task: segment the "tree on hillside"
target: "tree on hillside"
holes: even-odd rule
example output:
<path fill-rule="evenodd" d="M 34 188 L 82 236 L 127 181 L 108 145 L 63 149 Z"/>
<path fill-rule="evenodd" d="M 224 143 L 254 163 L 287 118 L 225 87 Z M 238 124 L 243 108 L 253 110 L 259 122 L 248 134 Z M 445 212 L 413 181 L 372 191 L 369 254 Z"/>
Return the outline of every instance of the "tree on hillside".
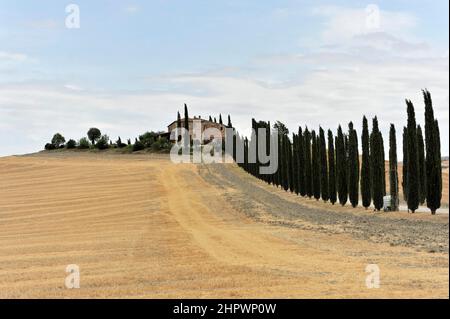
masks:
<path fill-rule="evenodd" d="M 87 135 L 93 146 L 94 144 L 95 146 L 95 142 L 101 137 L 101 131 L 97 128 L 90 128 L 87 133 Z"/>
<path fill-rule="evenodd" d="M 228 115 L 228 122 L 227 127 L 232 128 L 232 125 L 230 115 Z M 270 125 L 269 123 L 269 127 L 270 129 Z"/>
<path fill-rule="evenodd" d="M 358 205 L 359 197 L 359 161 L 358 140 L 357 133 L 353 126 L 352 122 L 349 123 L 348 159 L 348 179 L 349 199 L 352 206 L 355 207 Z"/>
<path fill-rule="evenodd" d="M 425 203 L 427 191 L 426 178 L 425 151 L 424 146 L 424 142 L 422 130 L 420 125 L 418 125 L 417 128 L 417 137 L 418 153 L 419 163 L 418 161 L 419 169 L 419 186 L 420 184 L 419 193 L 419 202 L 422 206 Z"/>
<path fill-rule="evenodd" d="M 321 188 L 320 182 L 321 176 L 320 167 L 321 169 L 320 162 L 320 158 L 319 149 L 320 151 L 319 143 L 319 139 L 314 130 L 313 130 L 311 134 L 312 146 L 312 152 L 311 150 L 312 158 L 312 180 L 313 194 L 315 199 L 317 200 L 320 198 Z"/>
<path fill-rule="evenodd" d="M 287 152 L 288 168 L 288 172 L 289 188 L 290 192 L 293 192 L 294 190 L 294 173 L 293 168 L 294 170 L 293 163 L 293 158 L 292 145 L 290 141 L 288 136 L 286 137 L 287 141 Z"/>
<path fill-rule="evenodd" d="M 55 146 L 55 148 L 60 148 L 66 141 L 64 137 L 59 133 L 55 133 L 51 141 L 51 144 Z"/>
<path fill-rule="evenodd" d="M 371 185 L 370 162 L 370 154 L 369 137 L 368 122 L 366 117 L 364 115 L 363 119 L 362 136 L 361 134 L 362 146 L 362 154 L 361 175 L 360 188 L 361 190 L 362 204 L 366 209 L 370 206 L 371 202 Z"/>
<path fill-rule="evenodd" d="M 278 121 L 276 121 L 276 122 L 273 127 L 273 128 L 277 130 L 279 135 L 283 135 L 282 136 L 290 134 L 289 133 L 289 131 L 287 127 L 282 122 Z"/>
<path fill-rule="evenodd" d="M 347 175 L 345 141 L 341 126 L 339 124 L 338 131 L 336 141 L 336 159 L 337 179 L 337 183 L 339 203 L 343 206 L 346 205 L 348 192 Z"/>
<path fill-rule="evenodd" d="M 419 171 L 419 158 L 418 153 L 417 132 L 417 128 L 414 109 L 413 103 L 409 100 L 406 100 L 407 108 L 408 119 L 407 124 L 407 138 L 408 160 L 408 168 L 407 181 L 408 189 L 407 200 L 408 208 L 413 214 L 419 206 L 419 200 L 420 202 L 419 194 L 420 190 Z"/>
<path fill-rule="evenodd" d="M 370 159 L 371 165 L 370 169 L 371 173 L 372 189 L 372 194 L 373 202 L 375 209 L 379 211 L 383 206 L 383 196 L 385 192 L 383 189 L 383 179 L 382 175 L 384 174 L 384 153 L 382 150 L 383 145 L 381 132 L 379 130 L 377 117 L 373 118 L 372 131 L 370 137 Z"/>
<path fill-rule="evenodd" d="M 292 154 L 293 180 L 293 189 L 294 191 L 298 196 L 299 192 L 299 187 L 298 189 L 299 183 L 299 176 L 298 163 L 299 165 L 298 156 L 298 137 L 294 132 L 293 135 L 292 150 Z"/>
<path fill-rule="evenodd" d="M 320 127 L 319 132 L 319 140 L 320 144 L 319 144 L 320 166 L 320 174 L 321 178 L 320 183 L 321 193 L 321 197 L 323 201 L 328 201 L 329 199 L 329 190 L 328 171 L 327 154 L 327 150 L 324 130 Z"/>
<path fill-rule="evenodd" d="M 312 173 L 311 152 L 311 135 L 307 127 L 305 128 L 304 137 L 304 156 L 305 178 L 305 192 L 308 197 L 312 197 L 313 193 L 312 182 Z"/>
<path fill-rule="evenodd" d="M 336 174 L 334 140 L 333 134 L 331 130 L 328 130 L 328 174 L 329 192 L 329 196 L 330 202 L 334 205 L 337 199 L 336 194 Z"/>
<path fill-rule="evenodd" d="M 438 122 L 434 117 L 431 95 L 427 90 L 423 90 L 423 93 L 425 105 L 425 133 L 426 161 L 427 189 L 427 194 L 426 198 L 427 206 L 433 215 L 435 214 L 437 209 L 441 207 L 442 187 L 442 175 L 441 152 L 441 143 Z"/>
<path fill-rule="evenodd" d="M 396 133 L 394 124 L 391 124 L 390 128 L 389 143 L 389 174 L 391 202 L 391 209 L 397 212 L 399 204 L 399 199 L 398 192 L 399 194 L 398 185 L 398 167 L 397 152 L 396 137 Z"/>
<path fill-rule="evenodd" d="M 210 114 L 209 119 L 208 121 L 210 122 L 213 122 L 213 120 Z"/>
<path fill-rule="evenodd" d="M 177 113 L 177 121 L 176 140 L 177 141 L 179 142 L 181 139 L 181 126 L 182 128 L 181 117 L 179 111 Z"/>
<path fill-rule="evenodd" d="M 219 114 L 219 124 L 221 124 L 222 126 L 223 123 L 221 114 Z"/>

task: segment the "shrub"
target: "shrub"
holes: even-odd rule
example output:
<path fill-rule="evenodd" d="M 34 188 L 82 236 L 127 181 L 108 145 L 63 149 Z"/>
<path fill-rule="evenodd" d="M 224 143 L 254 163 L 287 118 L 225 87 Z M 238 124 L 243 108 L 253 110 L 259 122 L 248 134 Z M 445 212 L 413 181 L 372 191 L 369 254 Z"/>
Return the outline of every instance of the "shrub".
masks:
<path fill-rule="evenodd" d="M 126 146 L 128 144 L 122 143 L 120 136 L 119 136 L 117 141 L 116 142 L 117 147 L 122 148 Z"/>
<path fill-rule="evenodd" d="M 68 149 L 72 149 L 76 148 L 76 141 L 72 139 L 68 139 L 70 140 L 66 143 L 66 148 Z"/>
<path fill-rule="evenodd" d="M 106 149 L 110 146 L 108 145 L 109 137 L 106 135 L 102 135 L 95 145 L 97 149 L 102 150 Z"/>
<path fill-rule="evenodd" d="M 46 143 L 45 146 L 45 150 L 53 150 L 57 148 L 51 143 Z"/>
<path fill-rule="evenodd" d="M 169 150 L 171 150 L 170 149 L 172 145 L 166 138 L 158 138 L 152 145 L 152 149 L 156 151 Z"/>
<path fill-rule="evenodd" d="M 142 142 L 137 139 L 135 139 L 135 142 L 133 146 L 133 152 L 142 150 L 146 147 L 145 146 Z"/>
<path fill-rule="evenodd" d="M 90 144 L 87 138 L 84 137 L 80 139 L 78 144 L 78 148 L 81 149 L 88 149 L 90 148 Z"/>
<path fill-rule="evenodd" d="M 145 147 L 151 147 L 157 138 L 157 133 L 153 132 L 147 132 L 142 135 L 139 136 L 139 141 L 143 143 Z"/>

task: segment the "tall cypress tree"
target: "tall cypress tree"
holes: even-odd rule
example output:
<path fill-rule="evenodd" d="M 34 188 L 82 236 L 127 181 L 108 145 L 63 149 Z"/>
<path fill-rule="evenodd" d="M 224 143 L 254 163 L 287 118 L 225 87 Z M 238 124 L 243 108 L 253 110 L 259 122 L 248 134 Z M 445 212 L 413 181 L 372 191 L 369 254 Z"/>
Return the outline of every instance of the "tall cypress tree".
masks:
<path fill-rule="evenodd" d="M 329 198 L 330 202 L 334 205 L 337 199 L 336 194 L 336 167 L 335 158 L 334 139 L 333 134 L 331 130 L 328 130 L 328 172 L 329 194 Z"/>
<path fill-rule="evenodd" d="M 358 140 L 357 133 L 353 126 L 352 122 L 349 123 L 348 152 L 348 179 L 349 199 L 352 206 L 355 207 L 358 205 L 359 197 L 359 161 Z"/>
<path fill-rule="evenodd" d="M 420 186 L 419 175 L 419 159 L 418 152 L 417 133 L 417 129 L 415 117 L 414 106 L 410 100 L 406 100 L 408 117 L 407 128 L 407 137 L 408 159 L 408 170 L 407 179 L 408 191 L 407 200 L 408 208 L 413 214 L 419 205 L 419 191 Z"/>
<path fill-rule="evenodd" d="M 425 105 L 425 133 L 426 161 L 427 189 L 427 197 L 426 195 L 427 206 L 433 215 L 435 214 L 437 209 L 441 207 L 442 189 L 442 171 L 440 137 L 438 122 L 434 117 L 431 95 L 427 90 L 423 90 L 423 93 Z"/>
<path fill-rule="evenodd" d="M 293 190 L 297 195 L 299 194 L 298 183 L 299 178 L 298 175 L 298 136 L 294 133 L 293 132 L 292 143 L 292 157 L 293 177 Z"/>
<path fill-rule="evenodd" d="M 370 162 L 369 136 L 368 123 L 367 119 L 364 115 L 363 119 L 362 136 L 361 134 L 362 146 L 362 153 L 361 176 L 361 181 L 360 185 L 362 201 L 362 205 L 367 209 L 371 203 L 371 185 Z"/>
<path fill-rule="evenodd" d="M 286 192 L 289 188 L 289 160 L 288 141 L 288 137 L 285 135 L 283 135 L 283 169 L 284 167 L 283 176 L 283 187 Z"/>
<path fill-rule="evenodd" d="M 312 172 L 311 151 L 311 135 L 307 127 L 305 128 L 304 137 L 304 156 L 305 178 L 305 192 L 308 197 L 312 197 L 313 193 L 312 182 Z"/>
<path fill-rule="evenodd" d="M 390 144 L 389 151 L 389 172 L 391 203 L 391 209 L 397 211 L 399 204 L 398 187 L 398 169 L 397 152 L 396 137 L 396 133 L 394 124 L 391 124 L 390 128 L 389 143 Z"/>
<path fill-rule="evenodd" d="M 176 129 L 177 134 L 176 141 L 180 141 L 180 130 L 182 126 L 181 121 L 181 117 L 179 112 L 177 112 L 177 131 Z"/>
<path fill-rule="evenodd" d="M 337 134 L 336 145 L 336 157 L 337 179 L 337 183 L 339 203 L 343 206 L 346 204 L 348 197 L 347 172 L 347 159 L 345 145 L 345 139 L 342 130 L 341 126 L 339 125 Z"/>
<path fill-rule="evenodd" d="M 328 173 L 327 152 L 325 136 L 324 130 L 320 127 L 319 131 L 320 139 L 320 146 L 319 144 L 320 150 L 319 154 L 320 156 L 320 162 L 321 166 L 320 173 L 321 178 L 320 183 L 321 193 L 321 197 L 324 201 L 328 201 L 329 199 L 329 188 Z"/>
<path fill-rule="evenodd" d="M 219 114 L 219 124 L 221 124 L 222 126 L 223 123 L 221 114 Z"/>
<path fill-rule="evenodd" d="M 383 186 L 383 179 L 382 174 L 384 174 L 384 161 L 382 147 L 381 133 L 379 130 L 377 116 L 373 120 L 372 130 L 370 138 L 370 155 L 371 165 L 370 172 L 371 170 L 372 192 L 373 203 L 376 210 L 380 210 L 383 206 L 383 197 L 384 193 Z"/>
<path fill-rule="evenodd" d="M 417 138 L 419 165 L 419 183 L 420 187 L 419 192 L 419 201 L 421 205 L 425 203 L 427 191 L 426 188 L 427 188 L 426 183 L 426 174 L 425 157 L 425 153 L 423 135 L 422 130 L 420 125 L 418 125 L 417 128 Z"/>
<path fill-rule="evenodd" d="M 227 127 L 232 128 L 232 125 L 230 115 L 228 115 L 228 122 Z M 269 126 L 270 128 L 270 123 Z"/>
<path fill-rule="evenodd" d="M 305 178 L 305 167 L 304 142 L 304 138 L 303 134 L 302 129 L 303 128 L 299 127 L 298 132 L 298 168 L 299 172 L 298 174 L 299 182 L 298 180 L 299 186 L 299 192 L 301 196 L 305 196 L 306 195 Z"/>
<path fill-rule="evenodd" d="M 189 122 L 188 109 L 186 104 L 184 104 L 184 128 L 185 128 L 188 133 L 189 131 Z M 186 133 L 188 134 L 188 138 L 184 141 L 186 148 L 189 145 L 190 141 L 190 134 Z"/>
<path fill-rule="evenodd" d="M 403 139 L 403 155 L 402 176 L 402 185 L 403 195 L 405 202 L 407 202 L 408 190 L 407 178 L 408 174 L 408 148 L 407 129 L 405 126 L 403 129 L 402 141 Z"/>
<path fill-rule="evenodd" d="M 312 173 L 313 193 L 314 197 L 317 201 L 320 197 L 320 159 L 319 152 L 318 137 L 315 132 L 314 129 L 311 134 L 312 146 Z"/>
<path fill-rule="evenodd" d="M 289 188 L 290 192 L 293 192 L 294 190 L 294 174 L 293 157 L 292 144 L 288 136 L 286 136 L 287 142 L 287 152 L 289 176 Z"/>

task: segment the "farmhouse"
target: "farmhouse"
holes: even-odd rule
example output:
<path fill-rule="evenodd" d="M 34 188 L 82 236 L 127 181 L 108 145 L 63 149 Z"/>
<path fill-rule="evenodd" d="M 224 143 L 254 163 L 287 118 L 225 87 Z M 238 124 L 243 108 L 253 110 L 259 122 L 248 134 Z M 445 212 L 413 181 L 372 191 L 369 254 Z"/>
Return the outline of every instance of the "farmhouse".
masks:
<path fill-rule="evenodd" d="M 225 130 L 227 127 L 226 125 L 212 121 L 203 119 L 200 117 L 194 117 L 192 118 L 188 118 L 189 131 L 189 135 L 191 139 L 195 139 L 199 138 L 193 131 L 194 124 L 194 120 L 200 121 L 201 125 L 201 133 L 203 134 L 204 131 L 209 128 L 216 128 L 221 132 L 224 137 L 225 135 Z M 168 131 L 165 135 L 171 140 L 169 141 L 175 142 L 177 138 L 175 135 L 170 133 L 177 129 L 177 119 L 168 125 Z M 181 118 L 181 127 L 185 128 L 185 118 Z M 203 142 L 208 142 L 213 138 L 211 137 L 204 137 Z"/>

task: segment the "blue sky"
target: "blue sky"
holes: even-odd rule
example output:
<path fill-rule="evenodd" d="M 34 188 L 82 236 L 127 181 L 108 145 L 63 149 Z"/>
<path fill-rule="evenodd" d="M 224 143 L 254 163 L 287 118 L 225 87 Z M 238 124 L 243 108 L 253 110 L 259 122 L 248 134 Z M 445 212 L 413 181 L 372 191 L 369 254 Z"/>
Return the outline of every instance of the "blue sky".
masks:
<path fill-rule="evenodd" d="M 267 120 L 282 120 L 292 130 L 301 125 L 336 129 L 339 123 L 345 126 L 351 120 L 360 128 L 363 113 L 370 117 L 378 115 L 386 139 L 389 123 L 395 123 L 399 132 L 405 123 L 405 97 L 414 101 L 419 124 L 423 121 L 423 106 L 420 90 L 425 87 L 431 90 L 442 132 L 448 132 L 449 77 L 448 32 L 448 1 L 260 1 L 178 1 L 166 0 L 144 1 L 72 1 L 80 7 L 80 29 L 65 28 L 66 6 L 71 2 L 55 1 L 0 1 L 0 135 L 7 137 L 0 151 L 0 156 L 37 151 L 58 131 L 68 138 L 81 138 L 90 126 L 97 126 L 113 139 L 133 137 L 147 130 L 163 130 L 185 102 L 190 106 L 191 114 L 207 115 L 231 114 L 233 122 L 240 131 L 248 133 L 251 117 Z M 368 13 L 365 8 L 374 3 L 379 9 L 379 24 L 374 28 L 367 28 Z M 442 152 L 448 156 L 448 134 L 442 133 Z"/>

